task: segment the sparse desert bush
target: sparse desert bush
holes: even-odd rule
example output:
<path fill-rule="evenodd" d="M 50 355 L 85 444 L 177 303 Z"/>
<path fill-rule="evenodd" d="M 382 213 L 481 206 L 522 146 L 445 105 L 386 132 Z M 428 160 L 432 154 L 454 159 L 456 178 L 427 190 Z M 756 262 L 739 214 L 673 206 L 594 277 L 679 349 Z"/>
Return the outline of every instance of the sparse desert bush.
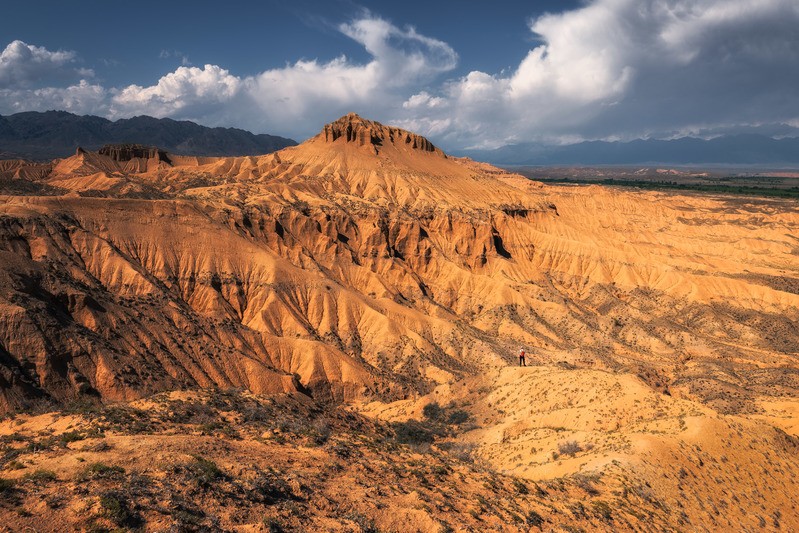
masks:
<path fill-rule="evenodd" d="M 24 436 L 18 432 L 13 433 L 8 435 L 4 435 L 0 436 L 0 444 L 7 444 L 13 442 L 21 442 L 26 440 L 25 436 Z"/>
<path fill-rule="evenodd" d="M 473 452 L 476 447 L 476 445 L 472 443 L 452 442 L 446 442 L 441 444 L 441 448 L 457 459 L 463 462 L 469 463 L 473 463 Z"/>
<path fill-rule="evenodd" d="M 182 527 L 179 531 L 185 531 L 183 530 L 193 531 L 197 530 L 196 526 L 201 526 L 205 516 L 202 510 L 186 502 L 177 502 L 173 507 L 171 513 L 172 518 L 176 521 L 178 525 Z"/>
<path fill-rule="evenodd" d="M 254 402 L 248 402 L 244 405 L 243 405 L 239 411 L 242 416 L 243 422 L 247 424 L 256 424 L 263 425 L 272 422 L 274 416 L 272 412 L 264 406 L 259 403 L 252 401 Z"/>
<path fill-rule="evenodd" d="M 108 441 L 102 440 L 89 448 L 90 451 L 99 452 L 104 452 L 109 450 L 113 447 L 107 442 Z"/>
<path fill-rule="evenodd" d="M 432 474 L 440 477 L 443 476 L 447 475 L 450 471 L 446 466 L 442 465 L 433 465 L 430 470 Z"/>
<path fill-rule="evenodd" d="M 12 460 L 6 464 L 5 468 L 9 470 L 18 470 L 26 468 L 24 464 L 21 462 L 17 460 Z"/>
<path fill-rule="evenodd" d="M 611 506 L 607 502 L 600 500 L 596 500 L 591 503 L 594 514 L 600 518 L 606 521 L 613 521 L 613 514 Z"/>
<path fill-rule="evenodd" d="M 209 487 L 215 482 L 224 479 L 225 475 L 214 462 L 197 455 L 194 455 L 193 461 L 181 466 L 187 479 L 194 482 L 197 486 L 205 488 Z"/>
<path fill-rule="evenodd" d="M 433 443 L 435 439 L 435 434 L 421 423 L 414 420 L 408 420 L 410 421 L 397 423 L 393 424 L 393 428 L 395 433 L 395 438 L 399 443 L 416 445 Z"/>
<path fill-rule="evenodd" d="M 38 469 L 33 472 L 27 474 L 22 478 L 28 481 L 35 483 L 45 483 L 53 481 L 57 479 L 56 473 L 50 470 L 42 469 Z"/>
<path fill-rule="evenodd" d="M 544 518 L 538 513 L 534 510 L 527 511 L 526 520 L 527 525 L 540 528 L 544 522 Z"/>
<path fill-rule="evenodd" d="M 331 446 L 330 451 L 340 458 L 346 459 L 351 457 L 357 450 L 353 447 L 348 444 L 342 442 L 338 442 Z M 359 456 L 364 454 L 362 452 L 358 452 Z"/>
<path fill-rule="evenodd" d="M 586 518 L 586 511 L 585 507 L 582 502 L 576 501 L 568 504 L 567 503 L 567 507 L 572 513 L 576 518 Z"/>
<path fill-rule="evenodd" d="M 332 433 L 331 427 L 328 421 L 323 418 L 319 418 L 314 420 L 310 427 L 309 436 L 312 443 L 320 446 L 326 443 L 329 439 Z"/>
<path fill-rule="evenodd" d="M 432 402 L 424 406 L 423 411 L 424 417 L 430 420 L 437 421 L 441 420 L 444 416 L 444 409 L 436 402 Z"/>
<path fill-rule="evenodd" d="M 445 408 L 436 402 L 432 402 L 424 406 L 423 410 L 423 414 L 425 418 L 433 422 L 444 424 L 457 425 L 465 423 L 471 418 L 468 412 L 461 409 L 451 410 L 451 408 Z"/>
<path fill-rule="evenodd" d="M 187 424 L 207 424 L 219 421 L 219 416 L 216 410 L 212 407 L 203 403 L 198 402 L 194 403 L 180 400 L 174 400 L 169 402 L 170 411 L 165 418 L 168 422 Z"/>
<path fill-rule="evenodd" d="M 100 497 L 100 506 L 102 510 L 102 515 L 118 526 L 122 526 L 131 522 L 133 517 L 128 505 L 126 496 L 118 491 L 110 491 L 103 493 Z"/>
<path fill-rule="evenodd" d="M 78 481 L 94 480 L 99 479 L 113 479 L 121 477 L 125 473 L 125 469 L 119 466 L 113 465 L 109 466 L 101 462 L 97 462 L 89 465 L 78 475 Z"/>
<path fill-rule="evenodd" d="M 4 478 L 0 478 L 0 495 L 10 493 L 14 489 L 15 485 L 14 481 L 9 479 Z"/>
<path fill-rule="evenodd" d="M 577 486 L 583 490 L 590 495 L 599 495 L 599 490 L 593 485 L 595 479 L 583 474 L 575 474 L 572 478 Z"/>
<path fill-rule="evenodd" d="M 266 517 L 262 520 L 264 525 L 266 533 L 283 533 L 287 530 L 282 521 L 277 518 L 273 517 Z"/>
<path fill-rule="evenodd" d="M 440 528 L 438 533 L 454 533 L 455 530 L 450 524 L 446 523 L 440 523 Z"/>
<path fill-rule="evenodd" d="M 235 439 L 240 439 L 241 437 L 239 433 L 230 425 L 224 421 L 220 420 L 214 422 L 202 424 L 198 428 L 204 435 L 221 435 L 228 438 Z"/>
<path fill-rule="evenodd" d="M 353 522 L 358 525 L 362 533 L 380 533 L 380 530 L 376 526 L 373 520 L 355 511 L 346 514 L 344 518 Z"/>
<path fill-rule="evenodd" d="M 252 491 L 263 500 L 266 504 L 270 505 L 282 500 L 293 499 L 293 493 L 288 483 L 281 474 L 272 470 L 268 470 L 260 473 L 255 479 L 252 484 Z"/>
<path fill-rule="evenodd" d="M 561 454 L 574 456 L 574 455 L 583 450 L 583 449 L 577 441 L 571 440 L 573 441 L 565 441 L 558 444 L 558 452 Z"/>
<path fill-rule="evenodd" d="M 463 410 L 454 410 L 448 415 L 447 422 L 450 424 L 459 425 L 465 423 L 469 421 L 471 417 L 467 411 Z"/>
<path fill-rule="evenodd" d="M 513 483 L 515 489 L 518 494 L 523 495 L 529 494 L 529 489 L 527 485 L 523 480 L 514 478 Z"/>
<path fill-rule="evenodd" d="M 127 406 L 112 406 L 104 409 L 101 414 L 101 425 L 106 428 L 133 434 L 151 433 L 155 428 L 148 411 L 138 409 Z"/>
<path fill-rule="evenodd" d="M 58 509 L 63 507 L 67 502 L 68 498 L 61 495 L 55 494 L 49 496 L 45 498 L 45 503 L 49 508 L 54 509 Z"/>
<path fill-rule="evenodd" d="M 84 434 L 78 431 L 71 431 L 63 433 L 59 436 L 59 440 L 61 444 L 65 446 L 67 444 L 85 439 L 86 437 Z"/>

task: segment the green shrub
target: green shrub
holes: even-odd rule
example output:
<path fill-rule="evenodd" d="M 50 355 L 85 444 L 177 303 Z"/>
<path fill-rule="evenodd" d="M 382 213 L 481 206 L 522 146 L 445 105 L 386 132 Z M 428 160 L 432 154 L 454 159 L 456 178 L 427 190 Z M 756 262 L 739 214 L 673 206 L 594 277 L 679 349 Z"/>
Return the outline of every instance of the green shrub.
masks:
<path fill-rule="evenodd" d="M 5 468 L 9 470 L 18 470 L 26 468 L 24 464 L 21 462 L 17 460 L 12 460 L 6 464 Z"/>
<path fill-rule="evenodd" d="M 110 466 L 100 462 L 89 464 L 79 475 L 78 480 L 80 481 L 102 479 L 112 479 L 121 477 L 125 472 L 124 468 L 114 465 Z"/>
<path fill-rule="evenodd" d="M 125 496 L 116 491 L 108 491 L 100 496 L 100 504 L 102 511 L 102 515 L 110 520 L 117 525 L 121 526 L 131 521 L 132 515 L 130 511 Z"/>
<path fill-rule="evenodd" d="M 38 469 L 33 472 L 27 474 L 22 478 L 35 483 L 44 483 L 54 481 L 57 479 L 56 473 L 50 470 L 42 469 Z"/>
<path fill-rule="evenodd" d="M 87 437 L 84 434 L 78 431 L 71 431 L 63 433 L 59 436 L 58 440 L 64 445 L 72 442 L 76 442 L 84 439 Z"/>
<path fill-rule="evenodd" d="M 608 503 L 604 501 L 600 500 L 596 500 L 591 503 L 594 513 L 600 518 L 606 521 L 612 521 L 613 517 L 612 509 Z"/>
<path fill-rule="evenodd" d="M 221 469 L 212 461 L 197 455 L 195 455 L 192 462 L 185 465 L 185 469 L 187 473 L 187 477 L 201 487 L 208 487 L 215 482 L 224 478 L 225 476 Z"/>

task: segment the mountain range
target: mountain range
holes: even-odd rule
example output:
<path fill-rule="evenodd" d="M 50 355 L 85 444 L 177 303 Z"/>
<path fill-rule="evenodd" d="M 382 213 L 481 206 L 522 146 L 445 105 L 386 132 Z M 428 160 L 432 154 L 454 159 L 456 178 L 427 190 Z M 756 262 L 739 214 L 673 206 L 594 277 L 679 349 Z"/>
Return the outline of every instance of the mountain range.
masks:
<path fill-rule="evenodd" d="M 141 116 L 113 121 L 100 117 L 89 115 L 81 116 L 63 111 L 26 112 L 0 117 L 0 159 L 25 159 L 43 161 L 66 157 L 73 154 L 78 146 L 91 150 L 95 150 L 106 144 L 122 143 L 155 145 L 168 152 L 186 155 L 227 156 L 259 155 L 297 144 L 294 140 L 267 134 L 255 134 L 236 128 L 207 127 L 188 121 L 180 121 Z"/>
<path fill-rule="evenodd" d="M 777 139 L 760 134 L 739 134 L 722 136 L 706 140 L 701 138 L 687 137 L 669 140 L 641 139 L 627 142 L 588 141 L 569 145 L 548 145 L 532 143 L 513 144 L 490 150 L 465 150 L 458 153 L 474 159 L 502 165 L 559 166 L 570 165 L 645 165 L 649 164 L 710 166 L 755 165 L 769 167 L 792 166 L 799 165 L 799 137 L 789 137 Z"/>
<path fill-rule="evenodd" d="M 0 159 L 23 159 L 47 161 L 72 155 L 78 146 L 94 151 L 106 144 L 140 144 L 149 145 L 174 154 L 204 156 L 235 156 L 260 155 L 298 144 L 294 140 L 267 134 L 255 134 L 237 128 L 205 127 L 192 122 L 141 116 L 113 121 L 97 116 L 81 116 L 63 111 L 26 112 L 0 117 Z M 774 138 L 760 134 L 750 134 L 726 135 L 708 139 L 686 137 L 668 140 L 642 139 L 626 142 L 590 141 L 566 145 L 552 145 L 537 143 L 512 144 L 489 150 L 460 150 L 453 153 L 494 164 L 515 166 L 624 165 L 664 165 L 794 167 L 799 165 L 799 137 Z"/>

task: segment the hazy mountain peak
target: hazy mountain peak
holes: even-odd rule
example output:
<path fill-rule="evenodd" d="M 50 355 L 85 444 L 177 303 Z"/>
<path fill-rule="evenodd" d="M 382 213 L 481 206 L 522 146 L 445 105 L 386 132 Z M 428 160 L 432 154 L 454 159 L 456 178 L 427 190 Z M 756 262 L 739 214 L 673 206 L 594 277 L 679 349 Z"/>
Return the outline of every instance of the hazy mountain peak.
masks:
<path fill-rule="evenodd" d="M 26 112 L 0 117 L 0 159 L 18 159 L 47 160 L 67 157 L 73 154 L 78 144 L 92 152 L 107 144 L 128 144 L 157 145 L 161 150 L 174 154 L 212 156 L 262 155 L 297 144 L 294 140 L 266 134 L 255 134 L 241 129 L 203 126 L 192 122 L 141 116 L 113 121 L 91 115 L 81 116 L 62 111 Z"/>

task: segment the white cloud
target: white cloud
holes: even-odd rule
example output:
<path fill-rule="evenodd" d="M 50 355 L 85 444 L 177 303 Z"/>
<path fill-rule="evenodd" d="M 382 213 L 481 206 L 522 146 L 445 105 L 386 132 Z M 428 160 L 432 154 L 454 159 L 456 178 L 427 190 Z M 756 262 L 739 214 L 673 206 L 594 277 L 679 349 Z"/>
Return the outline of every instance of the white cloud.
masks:
<path fill-rule="evenodd" d="M 223 107 L 239 95 L 245 82 L 222 68 L 214 65 L 206 65 L 202 68 L 182 66 L 161 78 L 156 85 L 148 87 L 132 85 L 116 92 L 111 100 L 110 115 L 114 117 L 122 117 L 143 114 L 159 117 L 169 116 L 183 118 L 187 117 L 200 118 Z"/>
<path fill-rule="evenodd" d="M 419 109 L 440 107 L 446 105 L 447 101 L 444 98 L 431 96 L 428 92 L 424 91 L 413 95 L 403 103 L 403 108 L 408 109 Z"/>
<path fill-rule="evenodd" d="M 90 114 L 107 115 L 108 107 L 108 91 L 100 85 L 90 83 L 84 79 L 77 84 L 66 87 L 47 87 L 36 89 L 0 89 L 0 102 L 2 102 L 2 113 L 11 113 L 34 110 L 63 110 L 78 114 Z"/>
<path fill-rule="evenodd" d="M 201 68 L 184 65 L 160 78 L 154 85 L 107 88 L 93 82 L 93 72 L 80 69 L 75 52 L 49 50 L 14 40 L 0 55 L 0 113 L 55 108 L 100 114 L 113 118 L 144 114 L 192 119 L 207 125 L 226 125 L 293 136 L 299 140 L 318 131 L 325 122 L 352 111 L 427 134 L 444 147 L 489 146 L 528 141 L 573 141 L 586 138 L 627 139 L 640 136 L 671 137 L 685 133 L 718 134 L 727 131 L 785 131 L 780 125 L 799 124 L 799 31 L 799 4 L 794 0 L 591 0 L 568 12 L 542 15 L 529 23 L 538 43 L 515 68 L 497 73 L 475 71 L 455 79 L 441 79 L 455 68 L 459 57 L 448 43 L 420 34 L 412 27 L 401 28 L 369 13 L 336 29 L 363 47 L 369 58 L 359 62 L 343 55 L 328 61 L 305 59 L 248 76 L 238 76 L 218 65 L 206 65 Z M 179 57 L 180 52 L 162 51 L 162 57 Z"/>
<path fill-rule="evenodd" d="M 799 115 L 799 71 L 795 68 L 799 61 L 799 4 L 793 0 L 595 0 L 573 11 L 544 15 L 533 21 L 529 29 L 542 40 L 511 73 L 495 75 L 477 71 L 444 85 L 436 97 L 447 100 L 436 109 L 408 104 L 401 119 L 432 123 L 445 118 L 451 121 L 451 128 L 445 135 L 446 144 L 488 147 L 529 140 L 556 140 L 580 138 L 622 138 L 669 135 L 679 131 L 693 131 L 725 125 L 732 129 L 751 124 L 787 122 Z"/>
<path fill-rule="evenodd" d="M 93 111 L 115 119 L 141 114 L 197 120 L 207 125 L 230 125 L 291 135 L 301 139 L 317 132 L 325 121 L 353 111 L 376 117 L 386 116 L 385 109 L 402 108 L 402 103 L 422 85 L 434 81 L 440 74 L 453 70 L 458 60 L 456 52 L 444 42 L 419 34 L 413 27 L 399 28 L 384 20 L 367 13 L 363 17 L 338 27 L 339 31 L 361 45 L 371 58 L 362 64 L 343 56 L 324 62 L 316 60 L 300 60 L 281 68 L 271 69 L 252 76 L 240 77 L 217 65 L 198 67 L 182 66 L 160 78 L 155 85 L 147 86 L 135 85 L 107 89 L 85 83 L 65 88 L 50 87 L 37 89 L 37 96 L 30 91 L 1 94 L 0 112 L 56 108 L 86 110 L 89 101 L 96 102 Z M 76 60 L 73 53 L 55 52 L 25 45 L 26 49 L 51 59 L 51 67 Z M 428 97 L 425 103 L 430 108 L 445 102 L 441 97 Z M 180 52 L 161 50 L 160 58 L 180 57 Z M 18 47 L 13 43 L 9 47 L 14 50 Z"/>
<path fill-rule="evenodd" d="M 20 89 L 40 87 L 50 83 L 77 81 L 83 78 L 89 78 L 93 76 L 93 72 L 89 69 L 75 67 L 76 57 L 75 51 L 50 51 L 42 47 L 31 45 L 19 40 L 15 40 L 8 44 L 0 55 L 0 89 Z"/>
<path fill-rule="evenodd" d="M 192 64 L 187 55 L 182 52 L 178 50 L 170 50 L 162 49 L 158 55 L 159 59 L 166 59 L 179 58 L 182 66 L 191 66 Z"/>
<path fill-rule="evenodd" d="M 269 123 L 298 122 L 308 133 L 317 131 L 321 125 L 320 116 L 326 120 L 354 110 L 367 115 L 385 115 L 385 110 L 402 105 L 408 93 L 420 85 L 434 80 L 440 74 L 452 70 L 456 65 L 458 58 L 454 50 L 444 42 L 421 35 L 413 28 L 401 29 L 380 18 L 369 16 L 338 27 L 341 32 L 362 45 L 371 56 L 371 60 L 364 64 L 355 63 L 343 56 L 325 63 L 314 60 L 297 62 L 284 68 L 269 70 L 255 77 L 249 89 L 250 96 Z"/>

